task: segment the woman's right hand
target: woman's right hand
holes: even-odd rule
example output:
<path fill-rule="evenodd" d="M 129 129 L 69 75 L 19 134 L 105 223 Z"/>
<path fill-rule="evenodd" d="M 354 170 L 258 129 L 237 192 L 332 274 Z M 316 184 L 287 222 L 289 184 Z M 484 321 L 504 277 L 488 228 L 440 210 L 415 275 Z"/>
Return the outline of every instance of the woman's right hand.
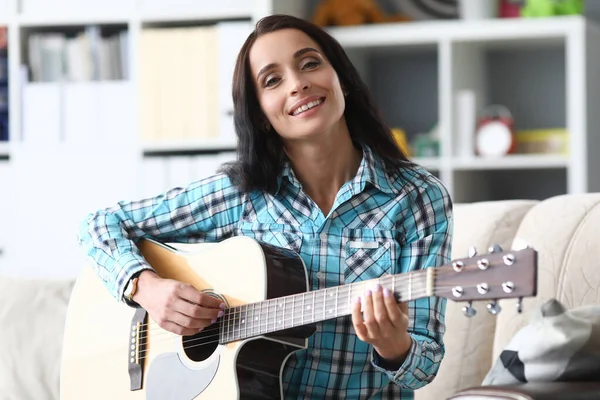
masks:
<path fill-rule="evenodd" d="M 189 284 L 170 279 L 163 279 L 151 270 L 145 270 L 140 274 L 137 285 L 137 290 L 133 297 L 134 301 L 146 310 L 151 318 L 162 328 L 173 333 L 184 336 L 190 336 L 196 334 L 206 327 L 210 325 L 223 315 L 225 304 L 221 301 L 207 294 L 201 292 Z"/>

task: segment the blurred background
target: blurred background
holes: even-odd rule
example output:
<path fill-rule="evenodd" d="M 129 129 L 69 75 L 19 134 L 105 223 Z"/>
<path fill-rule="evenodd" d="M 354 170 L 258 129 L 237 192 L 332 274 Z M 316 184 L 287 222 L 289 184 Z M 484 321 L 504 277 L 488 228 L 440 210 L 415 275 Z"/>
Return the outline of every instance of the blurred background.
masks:
<path fill-rule="evenodd" d="M 258 18 L 273 13 L 289 13 L 323 25 L 344 46 L 374 95 L 399 143 L 412 157 L 442 179 L 457 203 L 510 199 L 541 199 L 560 194 L 600 191 L 600 41 L 600 0 L 223 0 L 216 2 L 188 0 L 0 0 L 0 273 L 32 277 L 69 278 L 77 276 L 85 261 L 75 241 L 79 223 L 88 213 L 120 201 L 147 197 L 213 173 L 222 162 L 235 158 L 236 141 L 232 121 L 231 80 L 236 54 Z"/>

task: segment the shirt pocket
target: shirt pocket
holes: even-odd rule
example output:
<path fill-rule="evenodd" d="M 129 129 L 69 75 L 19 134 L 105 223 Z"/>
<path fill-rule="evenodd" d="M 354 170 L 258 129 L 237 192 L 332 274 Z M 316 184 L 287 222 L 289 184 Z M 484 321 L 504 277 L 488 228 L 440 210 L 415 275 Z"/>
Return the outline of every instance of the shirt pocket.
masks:
<path fill-rule="evenodd" d="M 302 245 L 302 232 L 295 229 L 289 225 L 262 223 L 252 222 L 254 223 L 243 222 L 240 227 L 240 235 L 251 237 L 257 240 L 272 245 L 294 251 L 294 252 L 299 253 Z"/>
<path fill-rule="evenodd" d="M 377 278 L 387 273 L 392 274 L 394 271 L 392 260 L 394 260 L 393 253 L 395 253 L 395 242 L 391 231 L 387 231 L 364 229 L 346 229 L 343 235 L 344 262 L 344 283 L 350 283 Z"/>

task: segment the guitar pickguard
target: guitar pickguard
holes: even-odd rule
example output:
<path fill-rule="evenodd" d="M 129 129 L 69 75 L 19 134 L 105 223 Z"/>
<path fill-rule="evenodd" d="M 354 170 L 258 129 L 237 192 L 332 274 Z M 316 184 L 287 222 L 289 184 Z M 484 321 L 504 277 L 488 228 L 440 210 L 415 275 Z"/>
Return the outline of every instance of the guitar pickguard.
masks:
<path fill-rule="evenodd" d="M 146 400 L 162 400 L 166 399 L 191 400 L 200 395 L 210 384 L 217 372 L 219 366 L 220 356 L 213 357 L 202 364 L 202 368 L 194 369 L 190 368 L 183 363 L 176 352 L 162 354 L 156 357 L 149 366 L 149 370 L 146 381 Z"/>

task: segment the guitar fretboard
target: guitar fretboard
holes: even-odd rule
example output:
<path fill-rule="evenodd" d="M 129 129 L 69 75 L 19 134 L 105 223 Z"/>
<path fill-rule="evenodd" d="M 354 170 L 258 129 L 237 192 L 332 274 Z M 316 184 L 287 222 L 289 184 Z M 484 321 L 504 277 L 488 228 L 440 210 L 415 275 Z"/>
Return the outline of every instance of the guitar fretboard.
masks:
<path fill-rule="evenodd" d="M 406 274 L 385 276 L 381 278 L 335 287 L 297 294 L 229 308 L 219 322 L 220 326 L 220 343 L 226 343 L 265 334 L 306 325 L 351 314 L 353 305 L 356 298 L 361 296 L 377 282 L 384 288 L 388 288 L 395 295 L 398 300 L 406 301 L 432 295 L 434 269 L 427 269 L 423 271 L 417 271 Z"/>

